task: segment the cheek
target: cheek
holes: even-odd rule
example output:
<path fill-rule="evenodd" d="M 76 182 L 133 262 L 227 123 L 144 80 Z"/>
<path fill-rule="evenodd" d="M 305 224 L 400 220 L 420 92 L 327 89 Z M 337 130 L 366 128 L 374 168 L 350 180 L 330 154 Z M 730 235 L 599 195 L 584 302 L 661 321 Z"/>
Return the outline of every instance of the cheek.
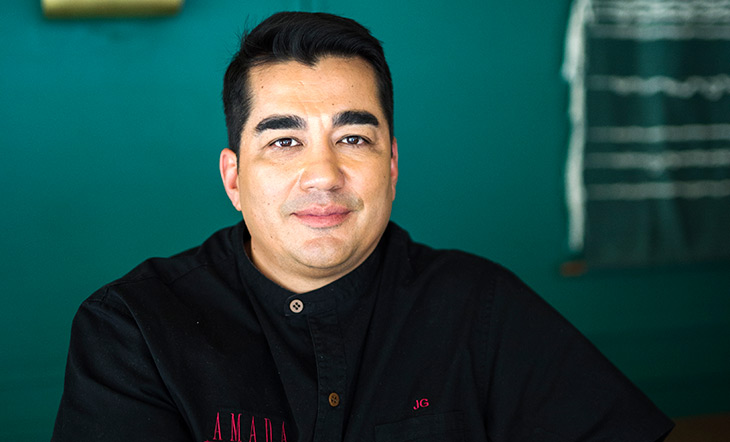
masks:
<path fill-rule="evenodd" d="M 392 181 L 389 167 L 379 167 L 375 172 L 364 178 L 365 183 L 371 195 L 376 196 L 383 196 L 384 193 L 390 194 L 393 182 Z"/>
<path fill-rule="evenodd" d="M 243 175 L 241 181 L 242 197 L 248 201 L 258 210 L 269 212 L 274 210 L 286 200 L 291 184 L 277 168 L 266 168 L 253 171 L 248 171 Z"/>

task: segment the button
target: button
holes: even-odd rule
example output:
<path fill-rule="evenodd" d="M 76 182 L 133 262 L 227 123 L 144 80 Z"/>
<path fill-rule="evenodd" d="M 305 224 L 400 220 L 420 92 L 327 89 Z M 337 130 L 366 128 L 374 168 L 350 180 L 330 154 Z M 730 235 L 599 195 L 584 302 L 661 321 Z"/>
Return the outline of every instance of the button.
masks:
<path fill-rule="evenodd" d="M 304 306 L 303 302 L 298 299 L 295 299 L 290 302 L 289 307 L 291 311 L 295 313 L 299 313 L 303 311 Z"/>
<path fill-rule="evenodd" d="M 339 395 L 338 394 L 333 392 L 329 396 L 329 403 L 332 407 L 336 407 L 339 405 L 340 401 Z"/>

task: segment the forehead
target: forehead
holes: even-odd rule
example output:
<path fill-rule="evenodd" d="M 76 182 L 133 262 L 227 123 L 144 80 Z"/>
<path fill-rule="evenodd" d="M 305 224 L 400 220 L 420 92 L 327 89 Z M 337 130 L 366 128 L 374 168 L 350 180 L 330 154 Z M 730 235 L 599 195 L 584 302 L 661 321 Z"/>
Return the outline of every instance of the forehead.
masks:
<path fill-rule="evenodd" d="M 379 104 L 376 77 L 373 68 L 365 61 L 357 56 L 350 58 L 329 56 L 321 58 L 315 65 L 308 65 L 295 61 L 269 63 L 251 68 L 248 79 L 251 102 L 251 113 L 247 126 L 256 124 L 255 119 L 274 114 L 284 114 L 334 113 L 350 109 L 368 110 L 373 113 L 384 123 L 382 110 Z"/>

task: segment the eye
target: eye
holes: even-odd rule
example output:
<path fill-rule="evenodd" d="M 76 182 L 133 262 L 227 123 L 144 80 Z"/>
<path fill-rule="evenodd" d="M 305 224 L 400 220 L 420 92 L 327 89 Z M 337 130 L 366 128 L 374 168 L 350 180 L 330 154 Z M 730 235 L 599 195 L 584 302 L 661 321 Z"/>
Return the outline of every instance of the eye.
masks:
<path fill-rule="evenodd" d="M 302 145 L 298 141 L 292 138 L 281 138 L 272 142 L 269 146 L 281 149 L 288 149 L 297 146 Z"/>
<path fill-rule="evenodd" d="M 370 141 L 361 136 L 354 135 L 350 135 L 343 138 L 341 140 L 344 144 L 353 145 L 361 145 L 370 144 Z"/>

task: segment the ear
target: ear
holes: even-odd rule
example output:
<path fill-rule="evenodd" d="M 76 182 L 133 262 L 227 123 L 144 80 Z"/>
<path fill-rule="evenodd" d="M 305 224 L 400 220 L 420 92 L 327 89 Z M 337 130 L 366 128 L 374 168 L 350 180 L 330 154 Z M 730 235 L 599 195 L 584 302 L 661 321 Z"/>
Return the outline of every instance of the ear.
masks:
<path fill-rule="evenodd" d="M 236 210 L 241 211 L 238 177 L 238 166 L 237 155 L 230 149 L 227 148 L 222 150 L 220 157 L 220 164 L 219 164 L 222 181 L 227 194 L 231 202 L 236 209 Z"/>
<path fill-rule="evenodd" d="M 397 139 L 394 137 L 391 144 L 390 174 L 392 195 L 393 199 L 395 199 L 396 190 L 396 186 L 398 178 L 398 152 Z"/>

